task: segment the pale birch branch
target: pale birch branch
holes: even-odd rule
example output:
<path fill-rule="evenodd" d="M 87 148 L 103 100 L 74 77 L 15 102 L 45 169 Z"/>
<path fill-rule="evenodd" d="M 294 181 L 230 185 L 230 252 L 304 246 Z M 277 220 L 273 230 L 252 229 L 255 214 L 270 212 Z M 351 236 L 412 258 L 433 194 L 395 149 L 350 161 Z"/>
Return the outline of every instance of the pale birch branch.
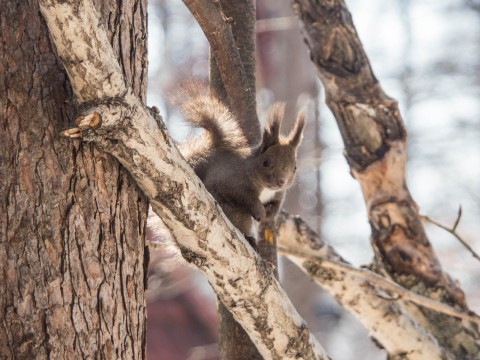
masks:
<path fill-rule="evenodd" d="M 64 66 L 72 85 L 77 103 L 88 102 L 121 96 L 127 88 L 121 69 L 105 31 L 101 25 L 98 14 L 91 1 L 75 3 L 55 1 L 39 1 L 41 11 L 47 22 L 53 40 L 57 47 L 58 55 Z M 99 29 L 99 31 L 92 31 L 92 29 Z M 69 19 L 70 15 L 76 18 Z"/>
<path fill-rule="evenodd" d="M 420 325 L 394 301 L 386 299 L 386 294 L 371 281 L 367 281 L 356 272 L 352 272 L 348 267 L 329 265 L 346 263 L 331 247 L 324 243 L 314 231 L 300 219 L 282 211 L 279 215 L 278 222 L 278 239 L 279 251 L 284 250 L 284 254 L 311 278 L 331 294 L 342 306 L 359 320 L 369 332 L 385 349 L 392 358 L 396 355 L 404 354 L 402 359 L 415 360 L 453 359 L 454 357 L 441 347 L 433 336 L 424 328 Z M 305 253 L 311 254 L 309 258 L 305 258 Z M 322 262 L 319 257 L 326 260 Z"/>
<path fill-rule="evenodd" d="M 420 295 L 408 290 L 393 282 L 367 269 L 360 269 L 348 264 L 349 263 L 328 259 L 311 253 L 307 253 L 299 248 L 295 249 L 280 246 L 278 249 L 284 255 L 291 257 L 298 257 L 311 262 L 324 269 L 329 269 L 355 276 L 369 282 L 380 290 L 388 292 L 388 295 L 382 295 L 386 300 L 393 301 L 402 299 L 416 304 L 433 311 L 475 323 L 480 326 L 480 318 L 472 311 L 461 311 L 443 303 L 431 299 Z"/>
<path fill-rule="evenodd" d="M 126 85 L 91 0 L 72 2 L 40 0 L 40 5 L 58 52 L 70 77 L 71 86 L 78 101 L 90 101 L 90 107 L 85 109 L 77 130 L 81 137 L 115 156 L 130 173 L 148 198 L 153 209 L 175 237 L 185 259 L 199 268 L 205 275 L 221 300 L 247 332 L 265 359 L 329 359 L 324 350 L 312 335 L 275 278 L 269 265 L 260 259 L 248 244 L 238 230 L 234 228 L 173 144 L 159 116 L 142 104 Z M 95 112 L 101 117 L 99 124 L 93 123 Z"/>

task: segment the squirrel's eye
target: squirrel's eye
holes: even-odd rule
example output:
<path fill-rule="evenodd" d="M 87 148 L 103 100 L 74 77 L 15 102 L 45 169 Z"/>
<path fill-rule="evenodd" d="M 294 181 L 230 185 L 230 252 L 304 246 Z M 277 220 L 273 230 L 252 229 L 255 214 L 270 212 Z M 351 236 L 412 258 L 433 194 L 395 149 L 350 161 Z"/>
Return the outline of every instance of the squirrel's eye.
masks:
<path fill-rule="evenodd" d="M 294 167 L 294 172 L 298 171 L 297 170 L 297 166 Z"/>
<path fill-rule="evenodd" d="M 265 159 L 263 162 L 263 166 L 265 167 L 269 167 L 270 163 L 268 159 Z"/>

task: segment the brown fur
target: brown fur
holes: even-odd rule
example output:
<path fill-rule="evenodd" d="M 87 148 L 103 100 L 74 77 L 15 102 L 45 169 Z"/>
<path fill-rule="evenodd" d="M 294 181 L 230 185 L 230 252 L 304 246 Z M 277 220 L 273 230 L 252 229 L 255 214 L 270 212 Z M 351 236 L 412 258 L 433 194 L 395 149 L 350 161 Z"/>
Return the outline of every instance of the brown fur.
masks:
<path fill-rule="evenodd" d="M 182 154 L 202 180 L 206 174 L 208 164 L 215 162 L 216 154 L 226 152 L 236 154 L 241 157 L 250 155 L 248 142 L 230 111 L 222 102 L 215 97 L 210 95 L 204 95 L 209 92 L 206 87 L 196 82 L 192 82 L 182 86 L 183 91 L 176 96 L 173 100 L 181 109 L 183 114 L 190 125 L 198 128 L 202 128 L 206 130 L 200 135 L 190 137 L 179 147 Z"/>
<path fill-rule="evenodd" d="M 203 127 L 206 131 L 187 141 L 181 148 L 182 153 L 192 166 L 207 188 L 217 201 L 233 224 L 248 237 L 257 237 L 253 220 L 260 221 L 276 215 L 282 203 L 285 190 L 293 183 L 296 169 L 296 157 L 297 149 L 301 141 L 305 122 L 303 114 L 299 114 L 294 128 L 288 137 L 280 136 L 280 126 L 284 116 L 284 104 L 275 104 L 270 110 L 264 132 L 262 142 L 259 146 L 253 149 L 249 147 L 234 118 L 225 106 L 214 97 L 201 95 L 181 104 L 188 121 L 194 126 Z M 262 204 L 259 197 L 263 189 L 275 190 L 275 194 L 266 204 Z"/>

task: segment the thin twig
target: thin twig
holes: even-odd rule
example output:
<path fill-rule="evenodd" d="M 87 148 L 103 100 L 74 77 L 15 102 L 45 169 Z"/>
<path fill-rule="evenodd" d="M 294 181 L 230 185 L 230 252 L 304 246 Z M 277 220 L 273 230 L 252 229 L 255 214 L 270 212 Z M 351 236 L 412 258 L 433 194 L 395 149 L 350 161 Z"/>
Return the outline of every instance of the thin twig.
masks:
<path fill-rule="evenodd" d="M 455 231 L 461 219 L 462 213 L 462 208 L 460 204 L 459 208 L 456 221 L 455 222 L 452 228 L 452 231 Z"/>
<path fill-rule="evenodd" d="M 369 270 L 356 268 L 348 264 L 309 254 L 300 250 L 279 246 L 278 249 L 281 253 L 303 258 L 314 262 L 324 268 L 340 271 L 362 278 L 370 282 L 381 290 L 390 292 L 398 296 L 392 299 L 401 298 L 416 304 L 447 315 L 473 322 L 480 325 L 480 317 L 472 311 L 463 312 L 440 302 L 433 300 L 410 291 L 391 281 Z"/>
<path fill-rule="evenodd" d="M 462 209 L 460 206 L 458 213 L 457 218 L 454 224 L 450 229 L 446 226 L 441 224 L 425 215 L 420 215 L 420 218 L 425 221 L 437 226 L 438 227 L 448 232 L 454 236 L 477 260 L 480 260 L 480 257 L 475 251 L 456 231 L 456 229 L 459 223 L 462 213 Z"/>

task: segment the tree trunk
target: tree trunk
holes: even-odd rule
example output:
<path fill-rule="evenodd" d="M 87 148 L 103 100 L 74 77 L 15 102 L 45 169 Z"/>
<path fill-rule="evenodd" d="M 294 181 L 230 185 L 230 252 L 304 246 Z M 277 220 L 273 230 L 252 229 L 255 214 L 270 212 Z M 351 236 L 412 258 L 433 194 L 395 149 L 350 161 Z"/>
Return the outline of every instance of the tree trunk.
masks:
<path fill-rule="evenodd" d="M 63 68 L 57 60 L 44 19 L 40 14 L 37 2 L 4 0 L 0 17 L 0 142 L 0 195 L 0 310 L 2 317 L 0 328 L 0 354 L 7 359 L 79 359 L 83 358 L 128 359 L 145 359 L 144 240 L 147 202 L 130 176 L 113 157 L 98 150 L 91 144 L 79 144 L 60 138 L 60 131 L 71 126 L 75 113 L 70 86 Z M 97 9 L 103 16 L 110 40 L 118 54 L 122 69 L 138 96 L 145 98 L 147 68 L 146 49 L 146 2 L 116 1 L 98 1 Z"/>

